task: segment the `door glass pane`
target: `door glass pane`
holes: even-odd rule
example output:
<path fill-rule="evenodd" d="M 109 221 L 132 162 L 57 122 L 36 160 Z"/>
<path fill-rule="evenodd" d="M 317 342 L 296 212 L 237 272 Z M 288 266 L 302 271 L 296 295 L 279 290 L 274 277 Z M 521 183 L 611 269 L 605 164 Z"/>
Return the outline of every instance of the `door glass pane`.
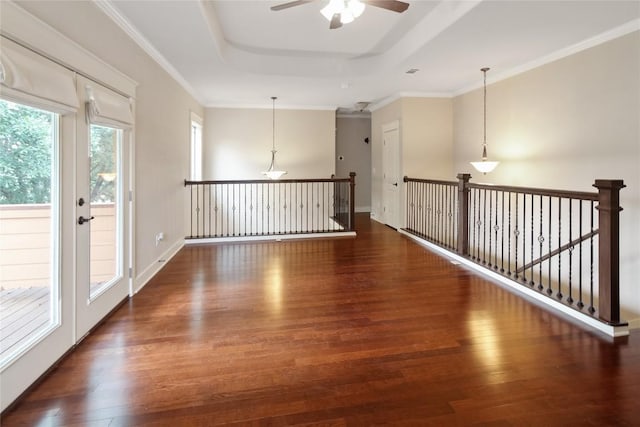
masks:
<path fill-rule="evenodd" d="M 57 193 L 58 181 L 56 164 L 58 145 L 58 116 L 53 113 L 0 99 L 0 367 L 4 365 L 21 353 L 37 340 L 45 336 L 59 321 L 58 230 L 58 210 Z"/>
<path fill-rule="evenodd" d="M 95 125 L 91 125 L 90 158 L 90 184 L 91 216 L 95 218 L 90 223 L 90 299 L 94 298 L 122 277 L 122 263 L 120 258 L 121 238 L 120 240 L 122 201 L 120 159 L 121 144 L 123 131 L 119 129 Z"/>

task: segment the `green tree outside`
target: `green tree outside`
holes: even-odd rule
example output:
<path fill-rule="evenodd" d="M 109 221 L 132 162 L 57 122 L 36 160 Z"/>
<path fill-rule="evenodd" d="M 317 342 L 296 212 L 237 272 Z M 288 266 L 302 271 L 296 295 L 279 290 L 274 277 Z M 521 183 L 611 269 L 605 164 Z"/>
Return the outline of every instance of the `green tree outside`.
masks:
<path fill-rule="evenodd" d="M 41 110 L 6 101 L 0 99 L 0 204 L 37 204 L 50 203 L 51 195 L 52 149 L 53 142 L 54 120 L 55 114 Z"/>
<path fill-rule="evenodd" d="M 51 181 L 53 166 L 53 151 L 56 114 L 42 110 L 0 99 L 0 205 L 23 204 L 47 204 L 51 202 Z M 90 167 L 91 203 L 110 203 L 116 199 L 117 165 L 120 131 L 116 129 L 102 126 L 91 125 L 91 158 Z"/>

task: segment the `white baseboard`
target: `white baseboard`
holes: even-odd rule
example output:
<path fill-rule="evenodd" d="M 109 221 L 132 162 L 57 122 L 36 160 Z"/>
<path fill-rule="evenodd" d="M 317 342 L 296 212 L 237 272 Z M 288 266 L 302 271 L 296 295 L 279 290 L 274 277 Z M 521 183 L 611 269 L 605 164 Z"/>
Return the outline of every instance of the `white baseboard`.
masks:
<path fill-rule="evenodd" d="M 356 232 L 340 232 L 318 233 L 294 234 L 273 235 L 265 236 L 249 236 L 229 237 L 211 238 L 189 239 L 185 239 L 185 244 L 187 245 L 213 243 L 227 243 L 240 242 L 263 241 L 276 241 L 302 239 L 336 238 L 345 237 L 356 237 Z"/>
<path fill-rule="evenodd" d="M 629 329 L 640 329 L 640 318 L 638 318 L 628 321 L 629 325 Z"/>
<path fill-rule="evenodd" d="M 493 280 L 537 304 L 551 309 L 558 314 L 564 316 L 605 334 L 611 337 L 619 337 L 629 335 L 629 325 L 615 326 L 605 324 L 586 314 L 580 312 L 564 305 L 537 292 L 511 280 L 501 275 L 476 264 L 469 260 L 454 253 L 448 251 L 436 245 L 421 239 L 403 230 L 398 231 L 421 245 L 456 261 Z"/>
<path fill-rule="evenodd" d="M 355 212 L 358 213 L 364 213 L 372 211 L 370 206 L 356 206 L 355 208 Z"/>
<path fill-rule="evenodd" d="M 382 220 L 383 219 L 379 218 L 373 214 L 372 215 L 371 213 L 370 218 L 373 220 L 381 224 L 386 225 Z"/>
<path fill-rule="evenodd" d="M 169 260 L 173 258 L 184 245 L 184 240 L 180 239 L 170 246 L 157 260 L 147 267 L 138 275 L 136 277 L 134 281 L 134 294 L 138 293 L 160 270 Z"/>

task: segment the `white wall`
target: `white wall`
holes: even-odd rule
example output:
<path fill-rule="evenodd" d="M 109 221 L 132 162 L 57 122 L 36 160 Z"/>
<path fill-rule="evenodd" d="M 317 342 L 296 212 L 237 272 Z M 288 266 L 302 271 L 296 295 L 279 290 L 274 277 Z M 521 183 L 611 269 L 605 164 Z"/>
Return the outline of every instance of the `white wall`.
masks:
<path fill-rule="evenodd" d="M 585 191 L 596 191 L 592 186 L 595 179 L 623 179 L 627 187 L 621 191 L 621 204 L 625 210 L 621 213 L 621 302 L 624 320 L 633 321 L 632 326 L 640 328 L 640 287 L 637 282 L 640 269 L 640 134 L 640 32 L 635 32 L 487 87 L 487 133 L 489 158 L 502 161 L 495 171 L 483 177 L 473 170 L 468 161 L 479 160 L 481 152 L 482 124 L 482 89 L 454 98 L 454 152 L 455 172 L 471 172 L 474 182 L 481 182 Z"/>
<path fill-rule="evenodd" d="M 203 154 L 204 158 L 203 179 L 207 180 L 242 179 L 265 179 L 261 172 L 268 170 L 271 158 L 273 121 L 271 109 L 213 108 L 206 108 L 204 117 L 205 125 L 203 140 Z M 328 178 L 334 173 L 335 135 L 335 111 L 323 110 L 291 110 L 277 109 L 275 121 L 276 168 L 288 172 L 282 179 L 319 178 Z"/>
<path fill-rule="evenodd" d="M 426 178 L 448 180 L 455 180 L 455 174 L 452 167 L 453 151 L 453 115 L 452 100 L 448 98 L 402 98 L 402 119 L 403 175 L 419 178 Z"/>
<path fill-rule="evenodd" d="M 38 2 L 24 1 L 20 6 L 114 67 L 138 82 L 136 94 L 135 163 L 134 167 L 135 185 L 135 266 L 137 286 L 146 281 L 159 265 L 158 260 L 168 251 L 183 243 L 185 225 L 184 204 L 186 192 L 183 186 L 183 180 L 188 177 L 190 133 L 190 110 L 202 116 L 204 110 L 192 97 L 134 42 L 91 2 L 64 1 L 48 2 Z M 157 248 L 155 244 L 155 234 L 164 231 L 165 239 Z"/>
<path fill-rule="evenodd" d="M 336 149 L 335 168 L 337 177 L 348 177 L 350 172 L 356 172 L 355 205 L 356 212 L 370 212 L 371 206 L 371 119 L 367 117 L 337 117 Z M 364 142 L 365 138 L 369 138 L 369 143 Z"/>

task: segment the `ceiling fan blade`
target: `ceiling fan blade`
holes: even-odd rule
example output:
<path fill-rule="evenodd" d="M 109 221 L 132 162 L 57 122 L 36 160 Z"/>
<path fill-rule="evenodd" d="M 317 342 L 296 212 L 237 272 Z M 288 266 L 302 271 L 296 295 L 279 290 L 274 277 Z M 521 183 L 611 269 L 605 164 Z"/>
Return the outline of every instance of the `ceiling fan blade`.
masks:
<path fill-rule="evenodd" d="M 309 3 L 313 2 L 315 0 L 295 0 L 297 1 L 293 1 L 273 6 L 270 9 L 273 11 L 277 11 Z"/>
<path fill-rule="evenodd" d="M 363 3 L 373 6 L 396 12 L 401 13 L 405 11 L 409 8 L 409 3 L 397 0 L 362 0 Z"/>
<path fill-rule="evenodd" d="M 341 17 L 340 13 L 335 13 L 332 17 L 330 24 L 330 29 L 336 29 L 342 27 Z"/>

